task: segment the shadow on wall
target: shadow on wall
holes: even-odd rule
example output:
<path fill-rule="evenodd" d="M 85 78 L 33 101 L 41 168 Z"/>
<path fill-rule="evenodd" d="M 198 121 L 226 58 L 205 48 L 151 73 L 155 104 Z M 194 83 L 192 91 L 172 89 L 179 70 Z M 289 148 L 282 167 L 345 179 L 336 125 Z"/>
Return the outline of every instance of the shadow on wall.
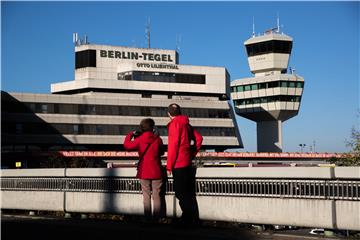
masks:
<path fill-rule="evenodd" d="M 1 157 L 1 168 L 16 168 L 16 162 L 21 163 L 21 168 L 34 168 L 45 167 L 49 168 L 56 167 L 84 167 L 90 163 L 88 160 L 77 158 L 66 159 L 61 156 L 54 154 L 47 154 L 51 151 L 55 151 L 64 148 L 71 148 L 74 144 L 63 136 L 60 131 L 66 131 L 66 129 L 58 129 L 62 126 L 49 123 L 40 118 L 35 112 L 46 113 L 49 106 L 43 106 L 46 104 L 36 103 L 24 103 L 15 98 L 7 92 L 1 91 L 1 140 L 2 144 Z"/>

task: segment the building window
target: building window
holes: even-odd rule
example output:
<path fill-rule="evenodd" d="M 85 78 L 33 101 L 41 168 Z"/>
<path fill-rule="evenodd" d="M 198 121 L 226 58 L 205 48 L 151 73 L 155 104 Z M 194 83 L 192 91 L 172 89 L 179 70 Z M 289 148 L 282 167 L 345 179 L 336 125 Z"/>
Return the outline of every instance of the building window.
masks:
<path fill-rule="evenodd" d="M 266 89 L 266 83 L 259 83 L 259 89 Z"/>
<path fill-rule="evenodd" d="M 29 106 L 32 112 L 36 112 L 36 104 L 34 103 L 30 103 Z"/>
<path fill-rule="evenodd" d="M 48 105 L 46 104 L 41 104 L 41 113 L 48 113 Z"/>
<path fill-rule="evenodd" d="M 152 98 L 152 94 L 142 94 L 142 98 Z"/>
<path fill-rule="evenodd" d="M 79 125 L 78 124 L 74 124 L 73 127 L 73 134 L 79 134 Z"/>
<path fill-rule="evenodd" d="M 281 53 L 290 54 L 291 52 L 292 46 L 292 42 L 290 41 L 275 40 L 271 40 L 271 41 L 262 42 L 246 45 L 246 49 L 248 57 L 259 55 L 270 53 Z"/>
<path fill-rule="evenodd" d="M 126 116 L 145 116 L 162 117 L 167 116 L 167 107 L 156 107 L 134 106 L 101 105 L 73 104 L 65 104 L 59 103 L 55 104 L 43 103 L 36 103 L 36 106 L 35 113 L 49 113 L 64 114 L 87 115 L 93 115 Z M 182 108 L 183 112 L 191 117 L 198 118 L 230 118 L 229 109 L 215 109 L 193 108 Z M 24 109 L 10 109 L 14 112 L 20 113 L 24 113 L 29 112 L 29 108 Z M 28 106 L 35 104 L 35 103 L 24 103 Z M 150 97 L 151 95 L 144 94 L 143 97 Z"/>
<path fill-rule="evenodd" d="M 51 124 L 27 123 L 25 124 L 17 124 L 15 134 L 39 134 L 43 135 L 64 134 L 74 134 L 97 135 L 125 135 L 134 130 L 138 128 L 138 125 L 115 125 L 97 124 L 99 125 L 91 124 Z M 195 127 L 202 135 L 207 136 L 235 136 L 235 132 L 233 128 L 223 127 Z M 157 126 L 158 132 L 163 136 L 167 135 L 167 126 Z M 23 131 L 24 126 L 27 129 L 35 129 L 34 131 L 26 132 Z M 14 134 L 13 131 L 9 132 Z"/>
<path fill-rule="evenodd" d="M 59 104 L 54 104 L 54 113 L 60 113 L 59 108 Z"/>
<path fill-rule="evenodd" d="M 88 110 L 88 114 L 93 115 L 97 114 L 96 113 L 96 105 L 88 105 L 88 109 L 86 110 Z"/>
<path fill-rule="evenodd" d="M 134 72 L 130 72 L 118 73 L 118 80 L 128 80 L 143 81 L 160 82 L 179 83 L 200 84 L 205 84 L 205 75 L 197 74 L 179 74 L 175 73 L 153 72 L 148 72 L 132 71 Z M 129 76 L 131 77 L 126 77 Z"/>
<path fill-rule="evenodd" d="M 131 72 L 121 72 L 123 73 L 118 73 L 118 80 L 130 80 L 132 79 L 132 75 Z"/>
<path fill-rule="evenodd" d="M 244 90 L 244 86 L 237 86 L 237 91 L 239 92 L 243 92 Z"/>
<path fill-rule="evenodd" d="M 75 53 L 75 69 L 87 67 L 96 67 L 96 50 L 85 50 L 83 51 L 79 51 Z"/>
<path fill-rule="evenodd" d="M 287 81 L 281 81 L 281 87 L 286 88 L 288 87 Z"/>
<path fill-rule="evenodd" d="M 96 125 L 96 134 L 99 135 L 103 134 L 104 133 L 104 129 L 103 126 L 99 125 Z"/>
<path fill-rule="evenodd" d="M 304 83 L 302 82 L 296 82 L 296 88 L 303 88 Z"/>
<path fill-rule="evenodd" d="M 15 133 L 18 134 L 23 134 L 23 124 L 21 123 L 16 123 L 15 128 Z"/>
<path fill-rule="evenodd" d="M 261 103 L 280 102 L 278 101 L 285 102 L 299 102 L 301 101 L 301 97 L 299 96 L 279 95 L 275 96 L 271 96 L 258 98 L 254 98 L 235 100 L 234 103 L 237 106 L 242 105 L 257 104 Z"/>
<path fill-rule="evenodd" d="M 279 87 L 279 82 L 277 81 L 275 82 L 268 82 L 267 84 L 267 88 L 272 88 Z"/>
<path fill-rule="evenodd" d="M 295 88 L 296 86 L 295 82 L 289 82 L 288 85 L 289 83 L 289 88 Z"/>
<path fill-rule="evenodd" d="M 303 88 L 304 84 L 303 82 L 289 81 L 274 81 L 272 82 L 268 82 L 255 84 L 247 85 L 236 86 L 232 87 L 232 92 L 239 92 L 255 90 L 270 88 L 275 88 L 280 86 L 281 87 L 285 88 L 289 87 L 294 88 Z"/>
<path fill-rule="evenodd" d="M 260 99 L 259 98 L 255 98 L 253 102 L 255 104 L 256 104 L 260 103 Z"/>

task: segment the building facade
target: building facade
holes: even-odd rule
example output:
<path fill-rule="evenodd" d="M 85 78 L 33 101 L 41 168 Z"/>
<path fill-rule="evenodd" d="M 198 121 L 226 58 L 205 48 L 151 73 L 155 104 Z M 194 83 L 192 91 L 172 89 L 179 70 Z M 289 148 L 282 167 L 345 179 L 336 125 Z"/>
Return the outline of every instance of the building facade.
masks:
<path fill-rule="evenodd" d="M 228 101 L 230 97 L 230 77 L 225 67 L 218 67 L 183 65 L 179 64 L 179 57 L 177 52 L 173 50 L 134 48 L 89 44 L 77 44 L 75 48 L 75 80 L 51 84 L 51 94 L 13 93 L 2 92 L 2 153 L 43 151 L 76 150 L 123 150 L 122 144 L 126 134 L 137 129 L 140 122 L 143 118 L 149 117 L 154 118 L 159 134 L 167 145 L 167 124 L 169 120 L 167 113 L 167 106 L 172 103 L 178 103 L 182 108 L 182 112 L 190 117 L 191 124 L 204 136 L 203 149 L 212 149 L 219 151 L 231 148 L 241 148 L 243 145 L 232 108 Z"/>

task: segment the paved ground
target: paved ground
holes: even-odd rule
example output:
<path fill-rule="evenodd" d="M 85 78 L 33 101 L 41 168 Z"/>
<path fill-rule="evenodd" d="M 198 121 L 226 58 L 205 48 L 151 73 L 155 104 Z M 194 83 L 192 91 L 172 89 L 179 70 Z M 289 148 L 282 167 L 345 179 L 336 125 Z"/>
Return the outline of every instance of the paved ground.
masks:
<path fill-rule="evenodd" d="M 192 239 L 201 240 L 234 240 L 271 239 L 282 240 L 315 239 L 327 239 L 307 235 L 308 230 L 285 232 L 257 232 L 248 228 L 216 226 L 203 226 L 195 228 L 180 228 L 171 224 L 165 224 L 143 223 L 134 221 L 93 219 L 65 219 L 61 217 L 54 217 L 15 215 L 7 215 L 3 214 L 1 217 L 1 240 L 29 239 L 39 240 L 62 239 L 81 239 L 90 240 L 94 239 L 99 240 L 117 239 L 122 240 L 148 240 L 152 239 L 157 240 L 188 240 Z"/>

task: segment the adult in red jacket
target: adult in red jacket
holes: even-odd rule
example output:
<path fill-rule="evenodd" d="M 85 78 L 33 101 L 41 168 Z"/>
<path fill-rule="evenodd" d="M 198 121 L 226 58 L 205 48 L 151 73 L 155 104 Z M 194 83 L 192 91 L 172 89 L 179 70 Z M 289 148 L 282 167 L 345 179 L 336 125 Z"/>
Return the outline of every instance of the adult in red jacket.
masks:
<path fill-rule="evenodd" d="M 179 105 L 175 104 L 170 104 L 168 108 L 168 114 L 171 120 L 168 125 L 168 147 L 167 170 L 169 175 L 173 174 L 175 196 L 178 198 L 180 207 L 182 210 L 181 222 L 185 225 L 190 225 L 198 222 L 199 218 L 198 208 L 196 199 L 195 188 L 195 172 L 193 167 L 192 169 L 192 160 L 200 149 L 203 138 L 189 123 L 189 119 L 186 115 L 181 115 L 181 109 Z"/>
<path fill-rule="evenodd" d="M 163 143 L 160 137 L 153 133 L 155 122 L 149 118 L 147 119 L 143 119 L 140 124 L 140 136 L 134 136 L 134 132 L 129 133 L 124 140 L 124 148 L 127 150 L 137 150 L 139 154 L 139 160 L 136 177 L 140 179 L 143 194 L 144 212 L 145 216 L 149 219 L 153 216 L 155 218 L 161 217 L 163 208 L 162 204 L 164 201 L 161 194 L 161 189 L 163 182 L 163 176 L 160 156 L 163 154 Z M 151 208 L 151 196 L 152 194 L 154 204 L 153 215 Z"/>

